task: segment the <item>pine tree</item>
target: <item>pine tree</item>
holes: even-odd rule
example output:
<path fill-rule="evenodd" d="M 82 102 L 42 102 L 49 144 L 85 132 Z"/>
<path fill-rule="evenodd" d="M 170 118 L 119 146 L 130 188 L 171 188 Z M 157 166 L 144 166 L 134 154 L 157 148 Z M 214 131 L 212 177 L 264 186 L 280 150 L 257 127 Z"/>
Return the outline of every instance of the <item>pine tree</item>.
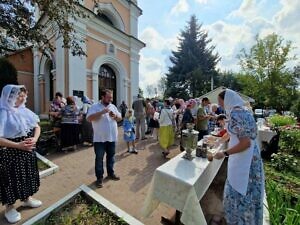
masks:
<path fill-rule="evenodd" d="M 208 38 L 207 32 L 201 29 L 202 25 L 199 25 L 196 16 L 192 14 L 191 18 L 186 27 L 181 33 L 179 39 L 180 43 L 177 51 L 172 51 L 172 56 L 169 58 L 173 65 L 172 67 L 169 67 L 169 71 L 167 75 L 167 87 L 166 94 L 167 96 L 178 97 L 187 99 L 189 97 L 198 97 L 210 90 L 211 78 L 217 76 L 216 65 L 220 59 L 219 55 L 213 53 L 215 46 L 209 46 L 211 39 Z"/>
<path fill-rule="evenodd" d="M 2 91 L 2 90 L 5 85 L 10 84 L 18 84 L 17 79 L 17 71 L 13 64 L 12 64 L 5 58 L 0 58 L 0 96 Z"/>

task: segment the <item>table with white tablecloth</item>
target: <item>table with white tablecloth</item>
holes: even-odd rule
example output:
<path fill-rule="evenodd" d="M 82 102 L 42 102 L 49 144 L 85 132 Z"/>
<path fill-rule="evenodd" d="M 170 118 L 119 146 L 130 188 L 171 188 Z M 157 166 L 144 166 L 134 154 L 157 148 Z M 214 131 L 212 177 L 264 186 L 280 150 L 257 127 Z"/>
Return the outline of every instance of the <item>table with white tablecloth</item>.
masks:
<path fill-rule="evenodd" d="M 181 157 L 186 153 L 184 151 L 156 169 L 153 176 L 144 205 L 142 212 L 145 217 L 149 216 L 158 206 L 162 202 L 163 202 L 174 208 L 182 213 L 182 215 L 180 219 L 183 224 L 188 225 L 206 225 L 207 223 L 199 202 L 207 190 L 221 166 L 224 159 L 209 161 L 205 158 L 195 157 L 191 162 Z M 220 146 L 217 150 L 221 150 L 224 146 Z M 195 155 L 195 150 L 192 154 Z"/>
<path fill-rule="evenodd" d="M 262 142 L 267 142 L 268 144 L 271 140 L 277 133 L 269 128 L 270 127 L 263 126 L 262 127 L 258 127 L 258 131 L 257 140 L 260 148 L 262 151 Z"/>

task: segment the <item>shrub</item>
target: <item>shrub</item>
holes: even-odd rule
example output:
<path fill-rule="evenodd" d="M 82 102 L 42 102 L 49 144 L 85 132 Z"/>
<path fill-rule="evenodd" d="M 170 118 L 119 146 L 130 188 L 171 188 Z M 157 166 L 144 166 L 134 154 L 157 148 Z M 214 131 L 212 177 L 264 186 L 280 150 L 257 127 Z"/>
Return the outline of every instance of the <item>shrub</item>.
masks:
<path fill-rule="evenodd" d="M 280 130 L 280 135 L 279 146 L 281 151 L 283 152 L 287 152 L 296 156 L 299 156 L 300 154 L 300 129 L 295 127 L 296 128 L 289 128 L 289 127 Z"/>
<path fill-rule="evenodd" d="M 286 153 L 278 152 L 277 154 L 273 153 L 271 156 L 271 166 L 275 168 L 276 170 L 281 171 L 288 171 L 299 172 L 299 163 L 297 159 L 292 155 Z"/>
<path fill-rule="evenodd" d="M 294 117 L 288 116 L 274 115 L 268 118 L 268 122 L 270 125 L 270 126 L 274 128 L 288 125 L 292 125 L 296 124 L 296 119 Z"/>
<path fill-rule="evenodd" d="M 300 96 L 299 94 L 298 100 L 296 100 L 293 104 L 291 108 L 291 110 L 297 118 L 298 122 L 300 122 L 300 98 L 299 100 Z"/>
<path fill-rule="evenodd" d="M 17 79 L 17 71 L 13 64 L 9 62 L 6 58 L 0 58 L 0 96 L 2 91 L 2 90 L 5 85 L 10 84 L 18 84 Z"/>

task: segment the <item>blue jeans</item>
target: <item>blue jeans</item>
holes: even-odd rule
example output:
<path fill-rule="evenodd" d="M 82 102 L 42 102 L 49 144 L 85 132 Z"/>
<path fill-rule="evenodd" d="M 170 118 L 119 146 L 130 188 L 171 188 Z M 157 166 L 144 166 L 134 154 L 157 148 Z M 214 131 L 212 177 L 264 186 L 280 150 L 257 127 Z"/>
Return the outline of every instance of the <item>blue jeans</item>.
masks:
<path fill-rule="evenodd" d="M 103 167 L 103 161 L 104 155 L 106 152 L 106 165 L 108 177 L 114 175 L 114 171 L 113 169 L 115 160 L 114 155 L 115 157 L 115 142 L 95 142 L 94 145 L 94 150 L 96 155 L 95 162 L 95 172 L 97 179 L 103 179 L 104 170 Z"/>

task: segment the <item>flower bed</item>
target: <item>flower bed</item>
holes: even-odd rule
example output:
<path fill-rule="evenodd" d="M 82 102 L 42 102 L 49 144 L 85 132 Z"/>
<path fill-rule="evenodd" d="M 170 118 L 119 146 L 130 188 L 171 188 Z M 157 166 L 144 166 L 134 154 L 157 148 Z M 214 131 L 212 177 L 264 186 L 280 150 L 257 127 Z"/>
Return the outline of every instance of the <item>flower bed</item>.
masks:
<path fill-rule="evenodd" d="M 37 164 L 38 162 L 38 168 L 39 172 L 43 171 L 49 168 L 49 166 L 39 159 L 38 158 Z"/>
<path fill-rule="evenodd" d="M 142 223 L 120 209 L 85 185 L 83 185 L 65 197 L 42 212 L 26 222 L 22 225 L 53 225 L 74 225 L 78 224 L 83 225 L 97 224 L 106 225 L 126 225 L 130 224 L 137 225 L 142 225 Z"/>
<path fill-rule="evenodd" d="M 36 153 L 38 160 L 38 165 L 40 178 L 42 178 L 51 175 L 55 173 L 59 170 L 59 167 L 55 164 L 38 153 Z"/>
<path fill-rule="evenodd" d="M 272 154 L 271 161 L 265 161 L 266 187 L 267 197 L 271 224 L 276 225 L 291 225 L 298 224 L 300 220 L 300 166 L 299 162 L 300 158 L 300 130 L 299 126 L 294 125 L 295 120 L 290 117 L 278 116 L 270 120 L 269 121 L 270 125 L 276 129 L 280 133 L 279 146 L 279 150 L 277 154 Z"/>
<path fill-rule="evenodd" d="M 296 174 L 285 172 L 280 172 L 275 170 L 274 168 L 267 164 L 265 164 L 266 180 L 266 188 L 270 221 L 272 225 L 293 225 L 297 224 L 300 220 L 300 181 L 299 176 L 295 176 Z"/>

